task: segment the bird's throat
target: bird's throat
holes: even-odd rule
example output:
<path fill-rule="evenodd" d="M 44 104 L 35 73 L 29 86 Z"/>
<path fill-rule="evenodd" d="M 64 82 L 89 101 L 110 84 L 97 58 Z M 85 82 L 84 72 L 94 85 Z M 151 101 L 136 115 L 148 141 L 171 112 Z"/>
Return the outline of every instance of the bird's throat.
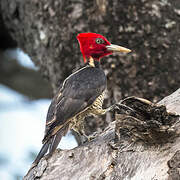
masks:
<path fill-rule="evenodd" d="M 91 56 L 88 60 L 88 64 L 92 67 L 95 67 L 95 63 L 93 58 Z"/>
<path fill-rule="evenodd" d="M 88 65 L 92 67 L 97 67 L 97 69 L 100 65 L 100 62 L 96 60 L 94 60 L 91 56 L 88 60 Z"/>

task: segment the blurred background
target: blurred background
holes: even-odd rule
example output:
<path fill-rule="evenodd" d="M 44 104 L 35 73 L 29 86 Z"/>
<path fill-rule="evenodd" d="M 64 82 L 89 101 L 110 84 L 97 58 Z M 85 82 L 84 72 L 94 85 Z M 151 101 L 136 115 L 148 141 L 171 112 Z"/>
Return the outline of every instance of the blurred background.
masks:
<path fill-rule="evenodd" d="M 24 53 L 20 49 L 16 49 L 6 50 L 1 55 L 1 69 L 0 98 L 0 179 L 5 180 L 20 180 L 28 170 L 35 157 L 39 151 L 41 147 L 41 141 L 43 137 L 44 133 L 44 129 L 47 111 L 51 101 L 50 96 L 51 92 L 48 83 L 44 81 L 37 69 L 34 65 L 29 56 Z M 66 137 L 63 138 L 59 146 L 62 149 L 70 149 L 77 146 L 76 141 L 73 136 L 69 133 Z M 32 88 L 38 88 L 40 89 L 34 90 Z M 35 93 L 32 93 L 33 90 Z"/>
<path fill-rule="evenodd" d="M 105 0 L 92 0 L 88 1 L 78 0 L 34 0 L 30 1 L 8 0 L 0 0 L 0 179 L 7 180 L 19 179 L 26 173 L 41 145 L 44 129 L 45 120 L 48 107 L 53 96 L 66 77 L 84 65 L 76 38 L 77 34 L 81 32 L 93 32 L 103 34 L 111 43 L 127 47 L 133 51 L 125 56 L 120 54 L 107 57 L 102 60 L 102 67 L 108 79 L 108 85 L 104 103 L 104 108 L 128 96 L 136 96 L 145 98 L 155 102 L 172 93 L 179 88 L 180 80 L 180 37 L 180 0 L 151 0 L 115 0 L 111 1 Z M 86 133 L 90 134 L 95 131 L 103 131 L 106 126 L 113 120 L 109 114 L 99 118 L 92 118 L 86 119 Z M 77 146 L 75 139 L 70 133 L 61 141 L 60 148 L 71 148 Z"/>

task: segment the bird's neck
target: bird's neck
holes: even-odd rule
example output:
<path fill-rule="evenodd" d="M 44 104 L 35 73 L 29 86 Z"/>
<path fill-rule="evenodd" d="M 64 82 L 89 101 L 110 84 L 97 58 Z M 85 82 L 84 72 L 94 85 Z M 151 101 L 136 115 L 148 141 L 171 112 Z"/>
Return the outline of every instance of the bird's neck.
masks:
<path fill-rule="evenodd" d="M 99 60 L 95 60 L 91 57 L 90 57 L 87 62 L 87 65 L 91 67 L 101 68 L 100 67 L 100 61 Z"/>

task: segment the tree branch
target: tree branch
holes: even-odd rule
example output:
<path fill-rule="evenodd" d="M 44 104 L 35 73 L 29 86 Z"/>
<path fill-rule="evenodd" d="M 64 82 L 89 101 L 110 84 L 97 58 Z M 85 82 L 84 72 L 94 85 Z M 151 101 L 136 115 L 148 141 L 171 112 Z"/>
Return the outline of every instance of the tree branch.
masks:
<path fill-rule="evenodd" d="M 146 100 L 138 98 L 128 98 L 123 101 L 124 104 L 131 104 L 131 107 L 135 109 L 137 113 L 133 116 L 126 114 L 121 114 L 117 113 L 114 122 L 110 123 L 108 127 L 91 142 L 70 150 L 57 150 L 50 159 L 43 158 L 38 165 L 28 173 L 24 180 L 30 180 L 38 178 L 42 180 L 49 179 L 47 180 L 56 179 L 72 179 L 76 180 L 93 179 L 125 179 L 129 180 L 136 179 L 140 179 L 147 180 L 156 179 L 160 180 L 171 179 L 178 176 L 178 164 L 180 161 L 179 155 L 180 139 L 180 122 L 178 114 L 180 114 L 179 109 L 174 108 L 180 100 L 180 89 L 171 95 L 165 98 L 159 104 L 154 104 Z M 174 112 L 166 112 L 173 108 Z"/>

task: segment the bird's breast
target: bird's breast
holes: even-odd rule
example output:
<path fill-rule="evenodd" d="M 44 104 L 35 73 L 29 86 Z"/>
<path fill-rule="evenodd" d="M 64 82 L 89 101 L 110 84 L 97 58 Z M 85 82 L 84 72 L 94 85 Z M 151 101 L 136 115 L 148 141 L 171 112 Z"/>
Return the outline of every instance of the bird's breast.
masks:
<path fill-rule="evenodd" d="M 103 109 L 102 108 L 103 103 L 104 99 L 105 91 L 103 91 L 103 93 L 99 96 L 98 96 L 94 102 L 90 107 L 89 110 L 93 112 L 90 113 L 92 113 L 95 111 Z"/>

